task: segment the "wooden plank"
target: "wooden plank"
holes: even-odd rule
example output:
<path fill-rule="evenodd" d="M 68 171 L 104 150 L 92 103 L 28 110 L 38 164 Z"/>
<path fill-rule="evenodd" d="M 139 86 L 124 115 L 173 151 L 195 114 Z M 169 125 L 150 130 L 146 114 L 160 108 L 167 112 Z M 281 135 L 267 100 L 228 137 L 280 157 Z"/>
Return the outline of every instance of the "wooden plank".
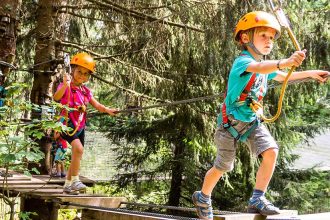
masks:
<path fill-rule="evenodd" d="M 121 202 L 127 202 L 127 199 L 124 197 L 104 197 L 106 196 L 98 197 L 92 197 L 94 198 L 86 197 L 77 196 L 73 197 L 58 197 L 58 202 L 62 203 L 64 202 L 80 204 L 80 205 L 95 206 L 109 208 L 119 208 Z M 71 206 L 70 204 L 68 205 L 61 205 L 62 208 L 77 208 L 77 206 Z"/>
<path fill-rule="evenodd" d="M 21 183 L 24 184 L 32 184 L 47 183 L 44 181 L 42 181 L 38 179 L 32 178 L 28 180 L 14 180 L 7 182 L 8 185 Z M 0 186 L 4 185 L 2 184 L 2 182 Z"/>
<path fill-rule="evenodd" d="M 39 189 L 32 192 L 31 193 L 31 189 L 23 189 L 13 190 L 13 191 L 26 194 L 26 193 L 30 193 L 47 194 L 61 194 L 63 193 L 63 189 L 61 187 L 60 189 L 56 188 L 53 188 L 49 189 Z"/>
<path fill-rule="evenodd" d="M 304 215 L 299 215 L 299 219 L 302 220 L 329 220 L 330 218 L 330 212 L 327 212 L 325 213 L 310 214 Z"/>
<path fill-rule="evenodd" d="M 59 185 L 50 185 L 41 183 L 39 184 L 28 184 L 30 185 L 23 184 L 17 183 L 19 184 L 12 184 L 7 187 L 7 189 L 12 190 L 18 189 L 16 190 L 25 189 L 40 189 L 38 188 L 47 189 L 63 189 L 63 187 Z"/>
<path fill-rule="evenodd" d="M 274 217 L 284 217 L 288 219 L 288 218 L 290 219 L 292 217 L 296 217 L 298 214 L 297 210 L 280 210 L 281 214 L 278 215 L 268 216 L 268 218 L 259 214 L 245 213 L 236 214 L 220 215 L 216 215 L 214 216 L 214 220 L 263 220 L 270 219 Z"/>
<path fill-rule="evenodd" d="M 64 184 L 65 180 L 65 178 L 51 177 L 51 179 L 49 175 L 32 175 L 32 177 L 49 183 L 50 184 Z M 83 176 L 79 176 L 79 179 L 87 186 L 93 186 L 96 182 Z"/>
<path fill-rule="evenodd" d="M 9 183 L 11 181 L 24 180 L 30 180 L 31 178 L 31 177 L 24 175 L 19 175 L 15 174 L 11 177 L 7 177 L 6 179 Z M 0 177 L 0 182 L 3 182 L 5 178 L 4 177 Z"/>
<path fill-rule="evenodd" d="M 83 209 L 82 212 L 82 216 L 81 220 L 110 220 L 108 219 L 115 220 L 164 220 L 170 220 L 179 219 L 179 218 L 174 216 L 173 218 L 167 217 L 152 216 L 148 215 L 129 213 L 125 213 L 113 211 L 104 211 L 89 209 L 90 210 Z"/>
<path fill-rule="evenodd" d="M 60 193 L 48 194 L 40 193 L 36 192 L 32 194 L 25 194 L 26 197 L 36 198 L 40 199 L 51 200 L 59 201 L 56 199 L 59 197 L 86 197 L 92 199 L 94 197 L 102 197 L 102 195 L 96 194 L 81 194 L 77 195 L 63 194 L 62 190 Z"/>

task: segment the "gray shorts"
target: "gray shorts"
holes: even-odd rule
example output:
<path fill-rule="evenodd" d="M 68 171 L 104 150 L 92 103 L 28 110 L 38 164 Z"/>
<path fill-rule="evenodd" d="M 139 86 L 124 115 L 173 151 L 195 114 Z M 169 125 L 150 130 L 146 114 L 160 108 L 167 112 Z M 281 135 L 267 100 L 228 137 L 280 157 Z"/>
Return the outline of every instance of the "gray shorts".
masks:
<path fill-rule="evenodd" d="M 238 141 L 234 139 L 232 135 L 225 129 L 221 126 L 217 128 L 214 136 L 216 147 L 217 145 L 217 155 L 214 164 L 216 168 L 222 171 L 231 171 L 234 167 L 234 160 L 236 155 L 237 143 Z M 253 130 L 248 138 L 245 143 L 249 148 L 251 152 L 256 156 L 258 156 L 265 151 L 272 148 L 278 149 L 278 145 L 264 124 L 260 124 L 257 128 Z M 250 123 L 246 123 L 235 119 L 231 119 L 232 126 L 242 135 L 251 125 Z"/>

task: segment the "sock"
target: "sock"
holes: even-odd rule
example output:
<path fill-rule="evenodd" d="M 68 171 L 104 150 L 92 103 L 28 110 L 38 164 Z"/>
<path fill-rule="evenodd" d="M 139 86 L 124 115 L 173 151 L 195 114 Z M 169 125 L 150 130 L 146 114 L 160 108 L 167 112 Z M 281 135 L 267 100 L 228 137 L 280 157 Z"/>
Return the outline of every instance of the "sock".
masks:
<path fill-rule="evenodd" d="M 64 187 L 70 186 L 72 182 L 71 180 L 67 180 L 66 178 L 64 185 Z"/>
<path fill-rule="evenodd" d="M 254 189 L 251 199 L 253 200 L 258 198 L 264 196 L 265 193 L 263 191 L 256 189 Z"/>
<path fill-rule="evenodd" d="M 80 181 L 79 176 L 72 176 L 71 178 L 72 182 Z"/>
<path fill-rule="evenodd" d="M 200 202 L 207 203 L 210 201 L 210 196 L 206 195 L 201 191 L 200 195 L 198 199 Z"/>

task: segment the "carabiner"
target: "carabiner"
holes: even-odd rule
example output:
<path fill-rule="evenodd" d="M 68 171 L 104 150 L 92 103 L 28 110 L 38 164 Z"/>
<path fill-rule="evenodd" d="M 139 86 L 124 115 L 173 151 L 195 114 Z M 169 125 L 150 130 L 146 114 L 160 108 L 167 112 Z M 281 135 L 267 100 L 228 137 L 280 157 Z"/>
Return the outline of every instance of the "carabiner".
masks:
<path fill-rule="evenodd" d="M 69 54 L 65 53 L 64 56 L 64 64 L 67 69 L 69 75 L 70 73 L 71 75 L 71 71 L 70 58 Z"/>

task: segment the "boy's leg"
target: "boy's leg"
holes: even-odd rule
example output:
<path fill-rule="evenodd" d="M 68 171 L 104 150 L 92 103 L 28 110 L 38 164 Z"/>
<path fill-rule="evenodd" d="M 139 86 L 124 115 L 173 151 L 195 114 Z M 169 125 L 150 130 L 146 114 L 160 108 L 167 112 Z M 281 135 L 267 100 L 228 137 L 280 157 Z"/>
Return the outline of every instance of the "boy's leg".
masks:
<path fill-rule="evenodd" d="M 263 215 L 269 215 L 280 214 L 279 209 L 266 199 L 264 195 L 266 191 L 273 174 L 275 168 L 278 152 L 278 148 L 277 144 L 265 126 L 261 125 L 255 129 L 249 138 L 249 143 L 252 151 L 257 155 L 262 156 L 262 161 L 256 175 L 256 183 L 254 191 L 252 196 L 249 201 L 248 208 L 248 212 L 255 212 L 259 213 Z"/>
<path fill-rule="evenodd" d="M 218 128 L 215 134 L 215 142 L 217 146 L 217 156 L 213 167 L 206 173 L 201 191 L 197 191 L 193 194 L 192 198 L 198 214 L 199 218 L 208 220 L 213 219 L 213 216 L 211 200 L 211 194 L 214 188 L 221 177 L 225 171 L 229 171 L 233 169 L 233 163 L 235 156 L 236 152 L 235 147 L 236 142 L 232 136 L 222 128 Z"/>
<path fill-rule="evenodd" d="M 266 192 L 268 186 L 273 174 L 275 168 L 277 156 L 278 154 L 278 150 L 274 148 L 271 148 L 262 153 L 262 161 L 259 168 L 257 172 L 256 178 L 256 182 L 255 189 L 262 190 L 260 191 Z"/>
<path fill-rule="evenodd" d="M 65 167 L 64 163 L 65 165 L 65 161 L 63 161 L 65 160 L 61 161 L 61 177 L 66 177 Z"/>
<path fill-rule="evenodd" d="M 221 177 L 224 173 L 224 171 L 220 171 L 220 170 L 214 167 L 212 167 L 206 174 L 204 180 L 201 192 L 203 192 L 205 195 L 210 196 L 214 188 Z"/>
<path fill-rule="evenodd" d="M 60 177 L 61 169 L 61 164 L 60 163 L 62 162 L 58 161 L 56 163 L 56 175 L 58 176 L 59 175 Z"/>

